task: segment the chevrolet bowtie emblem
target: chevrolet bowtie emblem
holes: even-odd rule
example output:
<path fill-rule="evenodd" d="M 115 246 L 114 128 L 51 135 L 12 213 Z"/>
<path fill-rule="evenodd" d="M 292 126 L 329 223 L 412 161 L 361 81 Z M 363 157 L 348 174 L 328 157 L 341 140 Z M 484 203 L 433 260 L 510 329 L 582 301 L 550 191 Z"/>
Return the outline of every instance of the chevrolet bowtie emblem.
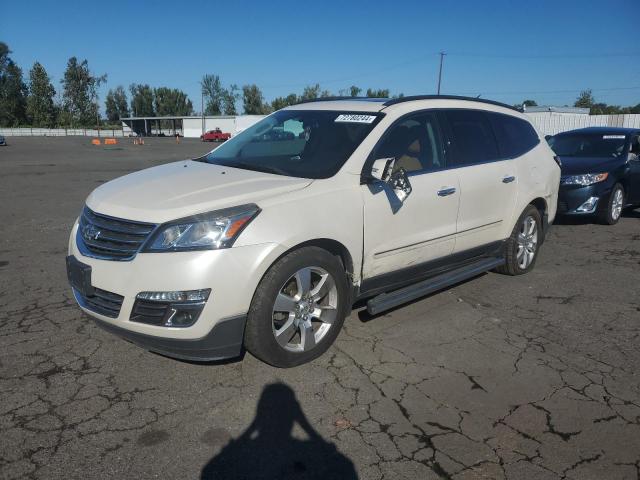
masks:
<path fill-rule="evenodd" d="M 101 232 L 98 228 L 93 225 L 89 225 L 85 226 L 82 233 L 83 233 L 83 237 L 88 240 L 98 240 L 99 236 L 100 236 Z"/>

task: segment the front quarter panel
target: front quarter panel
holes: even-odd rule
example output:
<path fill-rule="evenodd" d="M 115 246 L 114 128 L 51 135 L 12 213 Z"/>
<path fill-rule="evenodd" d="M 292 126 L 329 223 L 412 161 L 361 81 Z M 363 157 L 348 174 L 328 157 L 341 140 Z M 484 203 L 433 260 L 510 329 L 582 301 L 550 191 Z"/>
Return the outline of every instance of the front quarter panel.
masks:
<path fill-rule="evenodd" d="M 362 255 L 363 229 L 362 224 L 362 200 L 358 191 L 359 176 L 346 174 L 323 180 L 316 180 L 307 188 L 274 198 L 258 204 L 262 211 L 241 234 L 233 247 L 271 242 L 281 245 L 287 250 L 303 243 L 321 239 L 327 239 L 339 242 L 348 250 L 354 265 L 354 281 L 359 280 Z"/>

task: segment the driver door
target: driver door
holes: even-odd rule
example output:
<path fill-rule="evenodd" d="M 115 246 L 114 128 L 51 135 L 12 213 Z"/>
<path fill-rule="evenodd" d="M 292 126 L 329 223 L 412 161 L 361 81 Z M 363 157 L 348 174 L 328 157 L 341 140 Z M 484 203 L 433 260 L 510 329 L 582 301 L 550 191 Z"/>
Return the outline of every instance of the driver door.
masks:
<path fill-rule="evenodd" d="M 460 199 L 459 179 L 455 170 L 447 169 L 445 148 L 436 112 L 426 111 L 404 117 L 391 126 L 373 152 L 373 159 L 393 157 L 397 160 L 394 168 L 405 168 L 412 186 L 412 192 L 403 203 L 399 202 L 390 188 L 386 183 L 376 181 L 362 186 L 364 209 L 364 234 L 363 279 L 365 283 L 376 277 L 396 271 L 402 279 L 404 269 L 411 269 L 411 274 L 415 273 L 416 265 L 452 254 L 455 244 L 456 224 Z"/>
<path fill-rule="evenodd" d="M 640 136 L 634 136 L 631 140 L 631 150 L 629 154 L 629 161 L 628 159 L 630 181 L 628 182 L 627 203 L 635 205 L 640 204 Z"/>

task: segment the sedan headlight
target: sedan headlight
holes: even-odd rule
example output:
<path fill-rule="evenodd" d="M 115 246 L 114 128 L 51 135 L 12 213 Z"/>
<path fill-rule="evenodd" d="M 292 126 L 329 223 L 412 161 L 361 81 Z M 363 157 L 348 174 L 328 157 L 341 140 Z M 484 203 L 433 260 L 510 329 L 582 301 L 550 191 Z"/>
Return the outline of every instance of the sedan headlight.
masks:
<path fill-rule="evenodd" d="M 182 251 L 229 248 L 241 232 L 261 210 L 254 203 L 242 206 L 220 210 L 174 221 L 161 225 L 145 246 L 142 251 L 147 252 Z"/>
<path fill-rule="evenodd" d="M 587 174 L 577 175 L 563 176 L 561 179 L 561 185 L 579 185 L 586 186 L 601 182 L 608 178 L 608 173 L 600 173 L 596 174 Z"/>

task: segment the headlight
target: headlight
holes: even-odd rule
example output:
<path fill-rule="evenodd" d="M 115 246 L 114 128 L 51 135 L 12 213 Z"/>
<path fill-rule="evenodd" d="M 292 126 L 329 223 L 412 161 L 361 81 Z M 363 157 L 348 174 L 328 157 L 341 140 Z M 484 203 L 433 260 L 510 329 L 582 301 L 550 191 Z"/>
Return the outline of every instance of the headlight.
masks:
<path fill-rule="evenodd" d="M 596 174 L 585 174 L 579 175 L 563 176 L 561 179 L 561 185 L 579 185 L 586 186 L 601 182 L 608 178 L 608 173 L 600 173 Z"/>
<path fill-rule="evenodd" d="M 144 252 L 155 252 L 193 250 L 218 249 L 230 247 L 241 232 L 260 211 L 255 203 L 212 212 L 174 221 L 161 225 L 142 250 Z"/>

